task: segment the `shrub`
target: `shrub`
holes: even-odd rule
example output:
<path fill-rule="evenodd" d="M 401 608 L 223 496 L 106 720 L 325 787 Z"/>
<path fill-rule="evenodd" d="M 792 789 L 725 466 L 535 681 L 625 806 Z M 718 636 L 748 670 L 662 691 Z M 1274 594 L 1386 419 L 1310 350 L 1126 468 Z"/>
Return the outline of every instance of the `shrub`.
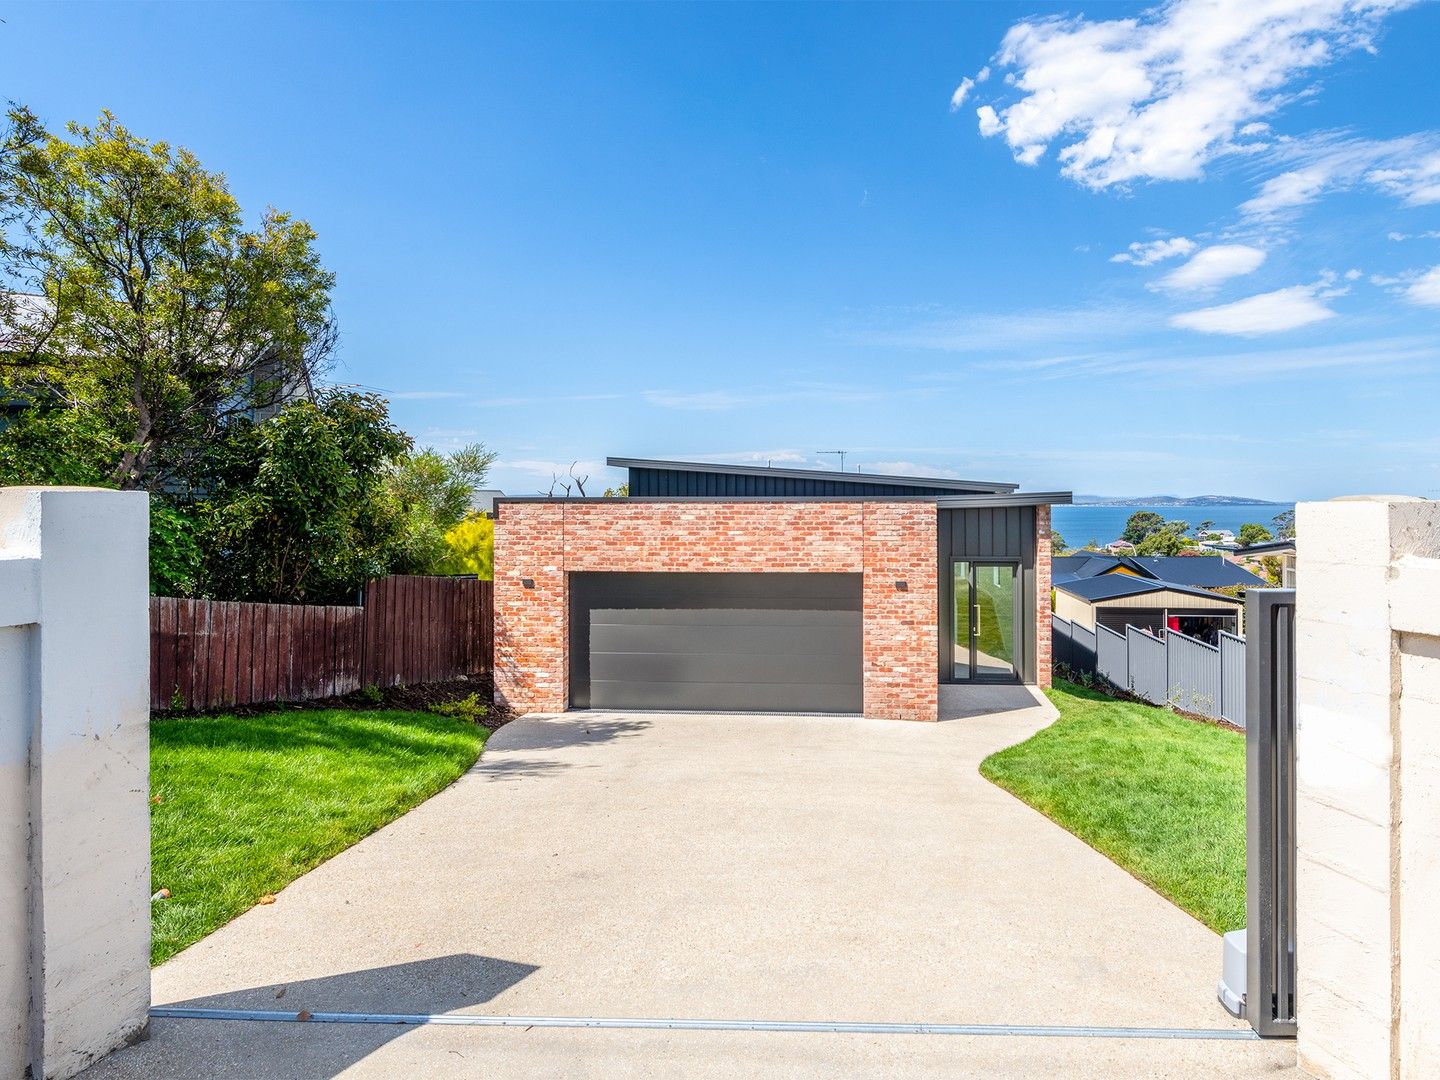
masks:
<path fill-rule="evenodd" d="M 466 697 L 452 701 L 435 703 L 427 706 L 427 711 L 438 715 L 467 721 L 471 723 L 480 724 L 488 717 L 489 707 L 481 702 L 477 693 L 472 693 Z"/>

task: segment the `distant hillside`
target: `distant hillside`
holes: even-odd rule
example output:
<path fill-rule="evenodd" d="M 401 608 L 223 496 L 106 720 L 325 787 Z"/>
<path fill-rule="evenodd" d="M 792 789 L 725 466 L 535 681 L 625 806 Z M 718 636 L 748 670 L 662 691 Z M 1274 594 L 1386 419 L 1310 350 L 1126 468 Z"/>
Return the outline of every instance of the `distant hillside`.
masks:
<path fill-rule="evenodd" d="M 1081 494 L 1074 496 L 1074 504 L 1080 505 L 1193 507 L 1232 505 L 1288 505 L 1269 500 L 1223 495 L 1207 495 L 1192 497 L 1179 497 L 1171 495 L 1157 495 L 1138 497 L 1123 497 Z"/>

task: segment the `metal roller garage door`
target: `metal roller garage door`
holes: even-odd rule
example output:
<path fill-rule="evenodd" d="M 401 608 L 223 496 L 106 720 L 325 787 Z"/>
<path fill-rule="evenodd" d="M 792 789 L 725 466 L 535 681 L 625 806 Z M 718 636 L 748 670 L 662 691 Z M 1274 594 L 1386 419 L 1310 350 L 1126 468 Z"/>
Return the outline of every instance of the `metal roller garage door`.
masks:
<path fill-rule="evenodd" d="M 583 573 L 571 575 L 571 703 L 579 708 L 860 713 L 862 709 L 861 574 Z"/>

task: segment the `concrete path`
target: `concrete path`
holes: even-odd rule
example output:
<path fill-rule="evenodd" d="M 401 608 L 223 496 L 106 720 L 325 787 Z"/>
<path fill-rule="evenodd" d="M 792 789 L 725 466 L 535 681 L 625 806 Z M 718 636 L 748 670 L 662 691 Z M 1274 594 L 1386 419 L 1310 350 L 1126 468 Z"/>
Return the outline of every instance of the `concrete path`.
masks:
<path fill-rule="evenodd" d="M 1238 1029 L 1213 1000 L 1221 946 L 1210 932 L 1080 842 L 977 775 L 980 759 L 1049 723 L 1052 713 L 1021 688 L 945 696 L 946 722 L 933 725 L 837 718 L 576 713 L 519 720 L 495 734 L 480 763 L 457 784 L 155 971 L 154 1001 L 215 1008 L 362 1012 L 1063 1025 Z M 113 1055 L 86 1077 L 583 1076 L 946 1076 L 1245 1077 L 1291 1073 L 1294 1046 L 1284 1043 L 941 1036 L 352 1026 L 156 1019 L 151 1041 Z"/>

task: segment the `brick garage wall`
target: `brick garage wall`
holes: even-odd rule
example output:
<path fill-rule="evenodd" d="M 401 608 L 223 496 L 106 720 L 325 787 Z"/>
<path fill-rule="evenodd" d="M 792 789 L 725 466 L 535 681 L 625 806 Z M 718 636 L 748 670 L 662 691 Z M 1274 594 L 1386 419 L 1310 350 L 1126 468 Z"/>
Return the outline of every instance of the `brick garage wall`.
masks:
<path fill-rule="evenodd" d="M 937 526 L 935 505 L 926 503 L 867 503 L 864 545 L 864 712 L 869 717 L 934 721 L 938 716 L 938 682 L 934 660 L 938 647 L 938 576 L 934 554 Z"/>
<path fill-rule="evenodd" d="M 1052 625 L 1052 551 L 1051 508 L 1048 504 L 1035 507 L 1036 553 L 1036 683 L 1041 688 L 1051 688 L 1053 678 Z"/>
<path fill-rule="evenodd" d="M 501 503 L 495 535 L 495 665 L 497 693 L 520 711 L 559 712 L 568 706 L 568 572 L 823 572 L 864 574 L 864 706 L 866 715 L 879 718 L 934 720 L 937 715 L 937 689 L 933 666 L 937 646 L 937 583 L 934 557 L 936 509 L 930 502 L 574 502 L 558 501 Z"/>

